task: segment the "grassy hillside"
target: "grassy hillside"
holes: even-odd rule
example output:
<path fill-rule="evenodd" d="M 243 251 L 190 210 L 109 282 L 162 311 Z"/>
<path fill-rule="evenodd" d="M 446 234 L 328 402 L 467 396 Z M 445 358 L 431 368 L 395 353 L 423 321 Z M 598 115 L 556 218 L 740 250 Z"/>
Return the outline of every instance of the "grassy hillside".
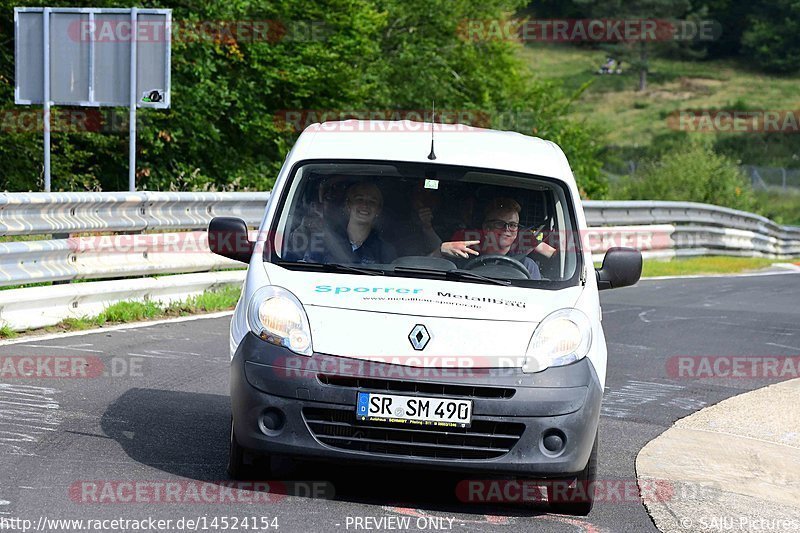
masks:
<path fill-rule="evenodd" d="M 648 90 L 638 93 L 638 73 L 623 65 L 623 74 L 600 75 L 595 74 L 607 55 L 604 51 L 570 46 L 535 43 L 524 48 L 519 52 L 538 78 L 560 80 L 569 89 L 576 91 L 588 82 L 589 86 L 572 106 L 572 115 L 604 131 L 606 148 L 606 169 L 612 178 L 611 197 L 621 195 L 616 179 L 630 171 L 626 161 L 641 162 L 671 149 L 671 143 L 678 137 L 688 135 L 710 140 L 716 152 L 727 156 L 742 165 L 800 169 L 800 133 L 773 133 L 681 132 L 674 130 L 676 121 L 668 122 L 668 116 L 681 110 L 740 110 L 799 111 L 800 107 L 800 76 L 772 76 L 745 69 L 734 61 L 695 61 L 652 58 Z M 800 225 L 800 189 L 794 177 L 788 183 L 795 188 L 760 190 L 755 191 L 755 211 L 782 224 Z"/>
<path fill-rule="evenodd" d="M 651 62 L 648 91 L 637 92 L 638 74 L 623 65 L 623 73 L 619 75 L 600 75 L 594 74 L 605 59 L 606 52 L 559 45 L 531 44 L 521 52 L 537 76 L 545 79 L 554 78 L 562 80 L 568 87 L 576 89 L 586 82 L 594 81 L 574 107 L 575 114 L 607 131 L 609 143 L 618 146 L 639 146 L 650 143 L 653 137 L 670 131 L 666 118 L 669 114 L 680 109 L 705 109 L 800 110 L 799 76 L 779 77 L 746 71 L 734 62 L 724 61 L 684 61 L 654 58 Z"/>

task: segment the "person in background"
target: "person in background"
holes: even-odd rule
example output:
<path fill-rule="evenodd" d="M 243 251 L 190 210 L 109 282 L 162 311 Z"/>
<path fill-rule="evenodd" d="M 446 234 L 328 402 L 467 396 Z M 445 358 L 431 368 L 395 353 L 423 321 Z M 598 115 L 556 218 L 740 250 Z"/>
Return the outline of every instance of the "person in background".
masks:
<path fill-rule="evenodd" d="M 395 245 L 399 256 L 424 256 L 437 254 L 442 241 L 434 227 L 434 217 L 438 212 L 441 201 L 441 191 L 434 189 L 428 189 L 423 186 L 425 181 L 421 180 L 410 189 L 411 203 L 409 209 L 393 220 L 393 224 L 387 230 L 386 238 Z"/>
<path fill-rule="evenodd" d="M 315 197 L 308 205 L 306 214 L 302 218 L 301 224 L 293 230 L 288 241 L 288 260 L 302 259 L 306 253 L 314 249 L 320 249 L 322 240 L 326 226 L 340 226 L 344 224 L 343 209 L 348 183 L 346 176 L 337 175 L 325 178 L 320 182 Z"/>

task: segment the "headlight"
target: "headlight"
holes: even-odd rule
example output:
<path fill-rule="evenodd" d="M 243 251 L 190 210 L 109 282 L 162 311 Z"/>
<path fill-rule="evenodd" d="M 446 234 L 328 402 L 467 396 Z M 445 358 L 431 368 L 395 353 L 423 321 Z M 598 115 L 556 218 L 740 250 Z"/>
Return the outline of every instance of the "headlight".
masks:
<path fill-rule="evenodd" d="M 588 317 L 582 312 L 576 309 L 562 309 L 549 314 L 537 327 L 530 341 L 526 354 L 526 360 L 523 366 L 523 372 L 539 372 L 549 367 L 569 364 L 586 356 L 591 346 L 592 338 L 592 329 Z"/>
<path fill-rule="evenodd" d="M 289 291 L 280 287 L 268 286 L 258 290 L 250 300 L 248 308 L 248 321 L 251 330 L 261 338 L 266 341 L 279 346 L 283 346 L 298 354 L 310 356 L 313 352 L 309 325 L 307 316 L 299 300 Z"/>

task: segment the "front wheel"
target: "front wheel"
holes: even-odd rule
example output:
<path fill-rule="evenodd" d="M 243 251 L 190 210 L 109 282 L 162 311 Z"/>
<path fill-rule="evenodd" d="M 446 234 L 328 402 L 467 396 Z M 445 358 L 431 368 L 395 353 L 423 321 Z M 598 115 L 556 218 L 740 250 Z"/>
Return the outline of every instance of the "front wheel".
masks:
<path fill-rule="evenodd" d="M 245 468 L 244 461 L 246 451 L 237 441 L 234 430 L 233 420 L 231 417 L 230 430 L 230 436 L 229 455 L 227 469 L 228 474 L 231 478 L 236 480 L 241 479 Z"/>
<path fill-rule="evenodd" d="M 598 437 L 596 434 L 589 460 L 586 466 L 575 478 L 575 486 L 565 491 L 564 497 L 557 501 L 553 501 L 549 502 L 549 507 L 552 513 L 579 516 L 587 516 L 593 507 L 594 499 L 594 486 L 596 481 L 597 469 L 597 459 Z"/>
<path fill-rule="evenodd" d="M 230 434 L 229 455 L 227 469 L 228 474 L 231 479 L 238 480 L 252 479 L 258 477 L 268 476 L 271 472 L 271 459 L 269 455 L 263 454 L 256 457 L 248 450 L 238 443 L 236 436 L 233 419 L 231 416 L 230 429 Z"/>

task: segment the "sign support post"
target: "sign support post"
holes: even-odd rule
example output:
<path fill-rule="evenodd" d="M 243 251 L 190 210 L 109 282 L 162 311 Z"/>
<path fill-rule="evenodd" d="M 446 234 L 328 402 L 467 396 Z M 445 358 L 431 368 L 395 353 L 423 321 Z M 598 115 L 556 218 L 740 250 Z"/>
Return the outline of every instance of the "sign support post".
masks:
<path fill-rule="evenodd" d="M 137 134 L 136 123 L 137 97 L 137 33 L 138 9 L 135 7 L 131 9 L 131 33 L 130 74 L 129 133 L 129 191 L 133 193 L 136 189 L 135 177 L 136 173 L 136 138 Z"/>
<path fill-rule="evenodd" d="M 44 192 L 51 192 L 51 132 L 50 101 L 50 18 L 51 8 L 44 8 L 43 14 L 43 104 L 44 152 Z"/>

